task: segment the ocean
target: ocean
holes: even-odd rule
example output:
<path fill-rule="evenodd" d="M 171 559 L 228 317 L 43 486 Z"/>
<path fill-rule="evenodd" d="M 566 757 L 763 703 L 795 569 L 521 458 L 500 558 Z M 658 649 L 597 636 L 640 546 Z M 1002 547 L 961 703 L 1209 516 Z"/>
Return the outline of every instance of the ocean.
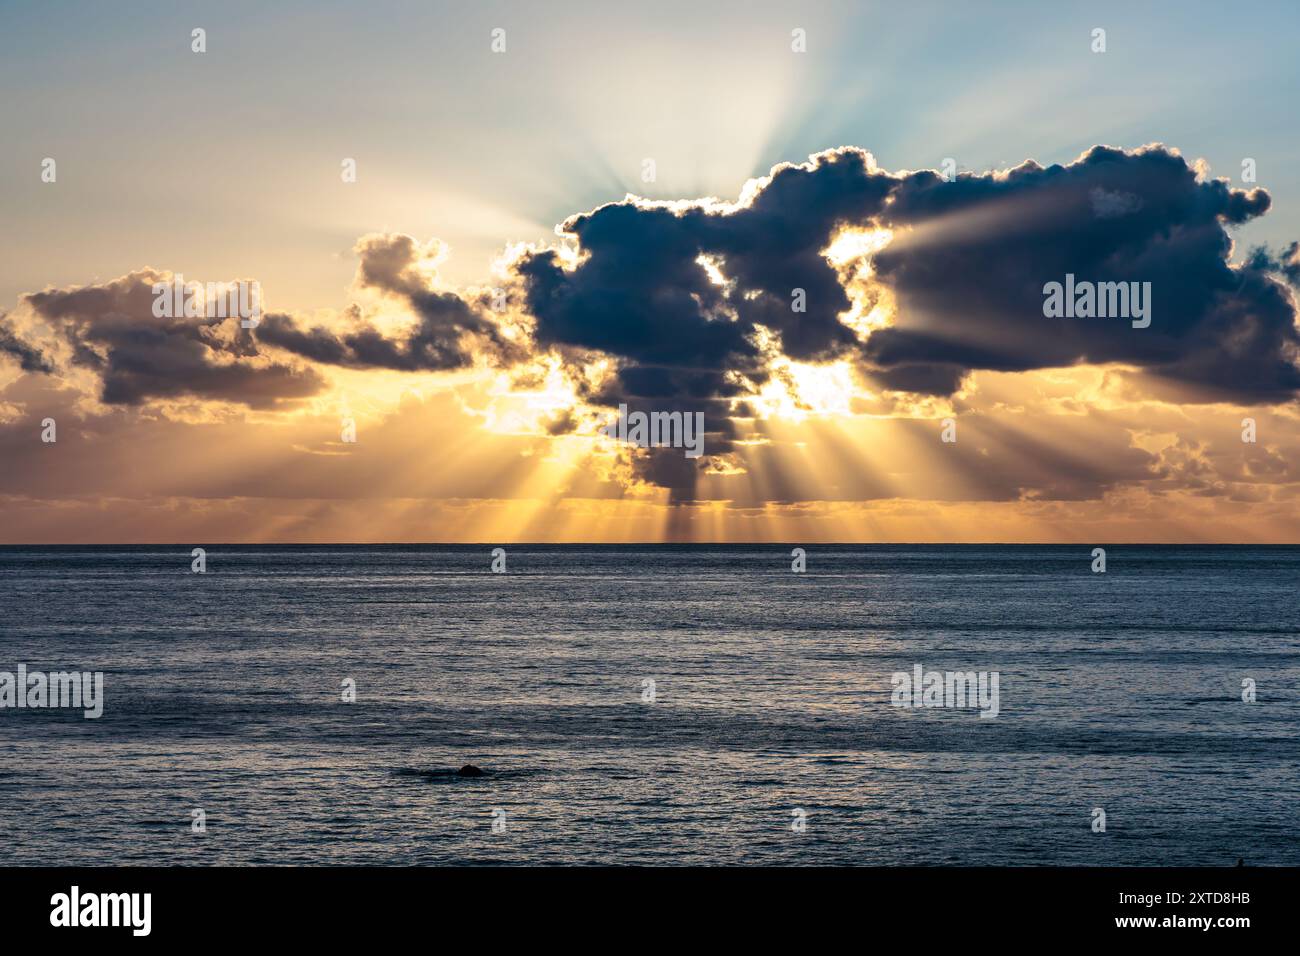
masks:
<path fill-rule="evenodd" d="M 206 546 L 206 573 L 192 573 L 190 546 L 0 547 L 0 672 L 103 672 L 102 717 L 71 708 L 0 706 L 0 852 L 8 865 L 86 864 L 1149 865 L 1300 865 L 1300 547 L 1107 546 L 1105 573 L 1092 573 L 1092 546 L 806 545 L 806 573 L 792 573 L 791 546 L 505 546 L 505 573 L 492 573 L 492 543 L 479 546 Z M 969 707 L 895 707 L 892 674 L 928 670 L 998 674 L 997 716 Z M 481 778 L 456 775 L 466 763 L 483 769 Z"/>

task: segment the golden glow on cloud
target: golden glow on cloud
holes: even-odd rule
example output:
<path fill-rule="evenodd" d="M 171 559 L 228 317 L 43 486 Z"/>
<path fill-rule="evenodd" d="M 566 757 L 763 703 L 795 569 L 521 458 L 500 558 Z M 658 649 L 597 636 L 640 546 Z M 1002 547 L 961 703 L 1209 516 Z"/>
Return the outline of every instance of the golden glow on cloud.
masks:
<path fill-rule="evenodd" d="M 895 235 L 894 230 L 883 228 L 870 230 L 843 228 L 822 253 L 836 270 L 851 303 L 851 309 L 839 316 L 839 320 L 854 331 L 864 343 L 872 331 L 892 325 L 897 306 L 892 291 L 882 284 L 873 282 L 872 257 L 891 243 Z"/>
<path fill-rule="evenodd" d="M 828 247 L 821 251 L 835 267 L 842 267 L 856 260 L 867 260 L 890 243 L 894 235 L 892 230 L 883 228 L 874 230 L 852 229 L 841 229 Z M 865 264 L 869 267 L 869 261 Z"/>

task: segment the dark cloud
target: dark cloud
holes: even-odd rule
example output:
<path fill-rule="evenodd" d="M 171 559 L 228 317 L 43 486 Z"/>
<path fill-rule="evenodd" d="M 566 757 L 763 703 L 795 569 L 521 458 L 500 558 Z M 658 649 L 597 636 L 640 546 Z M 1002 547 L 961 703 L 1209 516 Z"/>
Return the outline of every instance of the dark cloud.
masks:
<path fill-rule="evenodd" d="M 772 332 L 785 356 L 810 362 L 853 354 L 884 388 L 950 395 L 970 369 L 1017 370 L 1119 361 L 1186 386 L 1188 398 L 1214 395 L 1281 402 L 1300 390 L 1294 305 L 1272 273 L 1295 271 L 1295 257 L 1231 267 L 1229 228 L 1267 212 L 1271 200 L 1263 190 L 1237 191 L 1222 181 L 1202 181 L 1181 156 L 1160 146 L 1129 152 L 1098 146 L 1070 165 L 1043 167 L 1031 162 L 1002 174 L 961 175 L 949 183 L 931 171 L 895 175 L 876 169 L 865 152 L 850 147 L 817 155 L 807 164 L 779 166 L 743 204 L 653 203 L 628 199 L 567 220 L 563 227 L 585 257 L 569 270 L 554 251 L 533 252 L 517 264 L 540 343 L 599 350 L 621 358 L 620 390 L 606 398 L 733 397 L 767 376 L 753 336 L 760 325 Z M 892 327 L 874 331 L 864 345 L 839 318 L 851 305 L 837 272 L 822 254 L 841 226 L 892 229 L 895 240 L 873 258 L 875 281 L 892 292 L 898 310 Z M 1043 286 L 1068 274 L 1081 281 L 1151 283 L 1151 327 L 1136 329 L 1122 318 L 1046 319 Z M 805 313 L 790 308 L 795 288 L 807 296 Z M 701 260 L 717 268 L 727 284 L 711 282 Z"/>
<path fill-rule="evenodd" d="M 1249 260 L 1250 267 L 1257 271 L 1278 273 L 1286 279 L 1292 286 L 1300 288 L 1300 242 L 1293 242 L 1279 253 L 1275 254 L 1265 247 L 1259 247 L 1253 250 Z"/>
<path fill-rule="evenodd" d="M 725 302 L 722 292 L 695 261 L 699 254 L 678 216 L 663 210 L 614 205 L 565 225 L 577 231 L 590 258 L 574 272 L 565 271 L 553 250 L 530 255 L 516 266 L 527 285 L 526 309 L 537 318 L 537 339 L 541 346 L 564 345 L 597 350 L 629 360 L 624 372 L 626 394 L 636 394 L 644 387 L 658 393 L 669 382 L 688 391 L 723 392 L 725 371 L 736 367 L 756 374 L 759 369 L 757 350 L 745 337 L 746 329 L 717 312 Z"/>
<path fill-rule="evenodd" d="M 161 318 L 154 316 L 153 283 L 170 280 L 170 276 L 145 269 L 105 284 L 27 294 L 24 299 L 38 315 L 55 327 L 72 348 L 72 364 L 94 370 L 102 381 L 101 400 L 107 404 L 138 405 L 152 398 L 170 399 L 192 397 L 240 403 L 253 407 L 270 407 L 319 392 L 325 383 L 314 371 L 257 358 L 255 346 L 239 326 L 239 319 L 211 317 Z"/>
<path fill-rule="evenodd" d="M 0 354 L 7 354 L 17 359 L 22 370 L 26 372 L 53 373 L 53 367 L 42 351 L 21 339 L 13 329 L 7 319 L 6 313 L 0 312 Z"/>
<path fill-rule="evenodd" d="M 759 325 L 772 332 L 783 354 L 804 361 L 828 360 L 847 353 L 858 345 L 854 333 L 837 318 L 852 305 L 835 270 L 820 253 L 839 224 L 863 221 L 879 212 L 892 180 L 874 170 L 865 151 L 848 149 L 820 155 L 812 164 L 779 166 L 748 205 L 613 203 L 567 220 L 561 229 L 577 243 L 585 257 L 575 270 L 566 269 L 555 250 L 526 254 L 514 267 L 524 281 L 526 310 L 535 317 L 538 345 L 597 350 L 622 359 L 614 381 L 601 392 L 583 398 L 609 407 L 625 402 L 631 409 L 705 414 L 706 456 L 730 453 L 734 431 L 727 405 L 767 379 L 766 360 L 754 337 Z M 674 500 L 692 500 L 702 465 L 674 449 L 657 449 L 635 456 L 634 467 L 640 477 L 672 489 Z M 717 267 L 724 284 L 713 281 L 702 259 Z M 797 289 L 805 309 L 792 309 Z"/>
<path fill-rule="evenodd" d="M 893 327 L 872 333 L 864 353 L 886 382 L 906 369 L 905 378 L 934 374 L 934 393 L 950 392 L 952 369 L 1020 370 L 1085 363 L 1121 362 L 1188 385 L 1187 398 L 1205 394 L 1274 401 L 1289 399 L 1300 386 L 1294 307 L 1285 289 L 1257 262 L 1230 268 L 1231 240 L 1227 229 L 1264 213 L 1271 203 L 1266 192 L 1233 190 L 1223 181 L 1201 181 L 1182 157 L 1159 147 L 1130 152 L 1097 146 L 1071 165 L 1044 168 L 1030 162 L 1002 176 L 960 176 L 950 183 L 925 172 L 902 178 L 880 222 L 899 231 L 896 240 L 873 259 L 877 276 L 895 295 L 899 311 Z M 1151 283 L 1151 324 L 1137 329 L 1123 318 L 1047 318 L 1043 316 L 1044 283 L 1063 281 L 1068 273 L 1078 281 Z"/>
<path fill-rule="evenodd" d="M 586 257 L 572 272 L 564 269 L 555 251 L 526 255 L 515 267 L 525 281 L 527 310 L 536 317 L 538 342 L 600 350 L 629 360 L 621 375 L 627 394 L 660 397 L 670 389 L 697 395 L 734 395 L 740 390 L 728 372 L 737 372 L 756 382 L 767 377 L 753 335 L 759 324 L 776 334 L 783 352 L 793 358 L 812 361 L 837 357 L 855 344 L 853 333 L 836 318 L 851 305 L 835 271 L 820 254 L 837 224 L 863 221 L 878 213 L 893 181 L 872 169 L 864 151 L 848 149 L 820 155 L 811 165 L 781 165 L 749 205 L 734 207 L 699 204 L 612 203 L 564 222 L 563 231 L 577 241 Z M 712 282 L 700 257 L 714 262 L 728 284 Z M 792 310 L 796 290 L 800 290 L 807 310 Z"/>
<path fill-rule="evenodd" d="M 300 328 L 290 315 L 279 313 L 270 313 L 264 316 L 255 332 L 258 342 L 272 345 L 319 363 L 335 365 L 347 365 L 353 362 L 352 354 L 347 344 L 332 332 L 319 326 L 308 329 Z"/>
<path fill-rule="evenodd" d="M 359 369 L 387 369 L 399 371 L 448 371 L 467 367 L 473 364 L 476 351 L 463 335 L 465 329 L 451 323 L 432 322 L 424 319 L 406 335 L 390 338 L 370 324 L 358 321 L 352 330 L 336 334 L 320 325 L 307 328 L 300 326 L 294 318 L 286 314 L 268 314 L 255 332 L 258 343 L 274 346 L 319 363 Z"/>
<path fill-rule="evenodd" d="M 484 303 L 470 303 L 456 294 L 430 289 L 429 278 L 419 267 L 426 250 L 410 236 L 395 234 L 365 236 L 353 249 L 359 256 L 358 283 L 404 300 L 417 316 L 417 324 L 403 336 L 391 338 L 353 314 L 354 329 L 340 334 L 319 326 L 304 330 L 289 314 L 268 315 L 255 334 L 259 342 L 284 349 L 316 362 L 355 368 L 378 368 L 402 371 L 438 371 L 459 369 L 473 365 L 477 356 L 501 364 L 524 357 L 522 350 L 503 336 L 497 323 L 487 316 Z"/>

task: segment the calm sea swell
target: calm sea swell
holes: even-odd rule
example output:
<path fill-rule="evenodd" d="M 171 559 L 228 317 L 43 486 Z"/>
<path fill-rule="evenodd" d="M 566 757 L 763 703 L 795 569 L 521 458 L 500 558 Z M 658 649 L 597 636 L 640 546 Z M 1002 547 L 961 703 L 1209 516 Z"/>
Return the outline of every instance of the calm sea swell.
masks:
<path fill-rule="evenodd" d="M 508 574 L 491 575 L 485 547 L 209 546 L 207 575 L 190 574 L 189 547 L 0 547 L 0 670 L 104 670 L 106 705 L 99 721 L 61 710 L 0 709 L 0 837 L 10 864 L 149 863 L 1097 864 L 1104 865 L 1299 864 L 1300 722 L 1300 547 L 1109 547 L 1107 575 L 1090 573 L 1090 546 L 809 546 L 807 574 L 791 574 L 789 547 L 508 546 Z M 925 668 L 1001 672 L 1001 716 L 985 721 L 972 710 L 903 710 L 889 706 L 891 672 Z M 1241 702 L 1241 678 L 1258 681 L 1258 702 Z M 1107 810 L 1107 833 L 1090 831 L 1091 808 Z M 190 832 L 191 809 L 205 810 L 208 833 Z M 807 832 L 790 832 L 794 807 L 807 811 Z M 489 771 L 477 780 L 453 775 L 466 762 Z M 341 702 L 343 679 L 356 680 L 357 703 Z M 492 809 L 505 810 L 507 832 L 492 833 Z M 656 702 L 641 702 L 644 678 L 655 680 Z"/>

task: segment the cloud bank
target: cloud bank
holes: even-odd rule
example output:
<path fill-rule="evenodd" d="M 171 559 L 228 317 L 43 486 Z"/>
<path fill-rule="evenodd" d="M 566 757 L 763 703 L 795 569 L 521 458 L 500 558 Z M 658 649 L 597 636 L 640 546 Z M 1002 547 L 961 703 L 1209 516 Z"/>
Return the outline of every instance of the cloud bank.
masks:
<path fill-rule="evenodd" d="M 1098 145 L 1067 165 L 1023 164 L 1007 171 L 944 177 L 931 170 L 889 172 L 858 147 L 829 150 L 748 183 L 738 200 L 648 201 L 631 196 L 565 220 L 555 245 L 513 252 L 496 287 L 458 292 L 437 287 L 438 244 L 395 234 L 366 235 L 357 243 L 357 288 L 399 305 L 411 322 L 395 330 L 354 304 L 327 324 L 273 311 L 251 332 L 234 319 L 154 317 L 151 286 L 171 274 L 147 268 L 106 283 L 26 294 L 18 306 L 29 318 L 22 329 L 0 314 L 0 352 L 27 374 L 91 373 L 103 405 L 133 407 L 183 397 L 269 409 L 289 408 L 328 389 L 328 369 L 434 373 L 481 367 L 530 381 L 545 356 L 558 360 L 580 402 L 591 407 L 704 413 L 707 458 L 696 462 L 671 449 L 646 449 L 633 456 L 633 474 L 685 501 L 698 499 L 700 484 L 738 455 L 758 395 L 786 363 L 846 363 L 875 394 L 954 399 L 972 372 L 1018 373 L 1086 365 L 1119 365 L 1142 389 L 1184 402 L 1286 403 L 1300 392 L 1300 337 L 1292 288 L 1300 278 L 1300 247 L 1255 251 L 1234 265 L 1232 230 L 1269 211 L 1270 195 L 1209 178 L 1172 149 L 1157 145 L 1129 151 Z M 1047 318 L 1043 287 L 1070 274 L 1081 281 L 1151 283 L 1151 324 L 1141 329 L 1115 318 Z M 1060 460 L 1045 465 L 1076 468 L 1070 481 L 1043 476 L 1034 487 L 1062 498 L 1086 496 L 1165 467 L 1153 453 L 1116 448 L 1116 473 L 1085 471 Z M 545 432 L 562 436 L 580 427 L 580 416 L 566 409 L 547 420 Z M 811 491 L 789 480 L 766 500 L 792 500 Z M 1006 474 L 989 497 L 1010 499 L 1024 490 Z M 882 492 L 868 482 L 845 493 L 866 496 Z M 751 461 L 778 452 L 745 451 Z M 1014 450 L 1014 435 L 996 442 Z"/>

